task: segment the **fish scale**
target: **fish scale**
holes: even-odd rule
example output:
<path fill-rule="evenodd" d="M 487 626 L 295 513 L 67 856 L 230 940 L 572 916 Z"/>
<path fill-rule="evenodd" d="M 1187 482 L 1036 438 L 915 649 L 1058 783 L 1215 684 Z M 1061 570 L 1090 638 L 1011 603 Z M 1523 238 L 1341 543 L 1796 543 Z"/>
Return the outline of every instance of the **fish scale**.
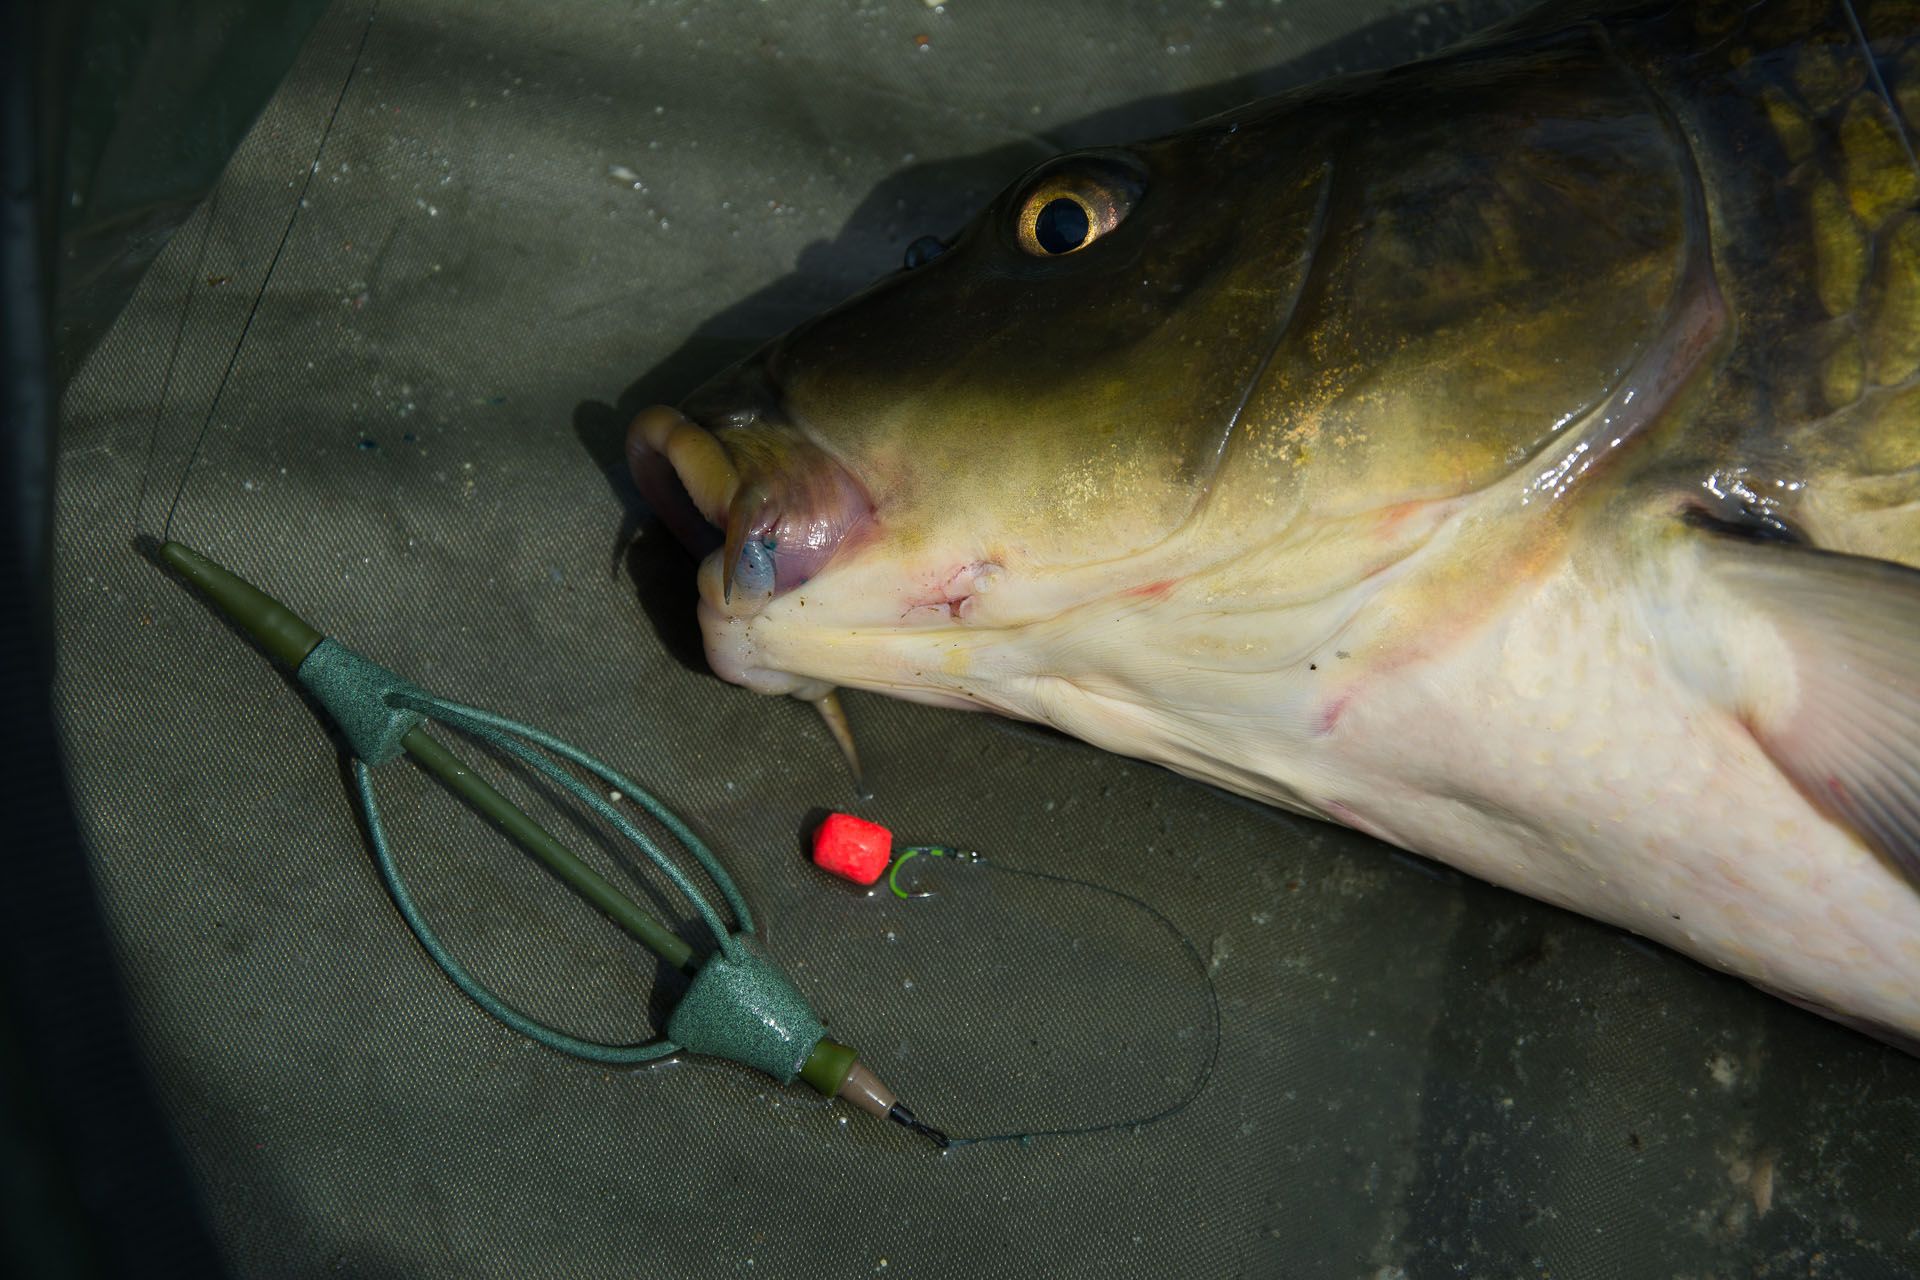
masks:
<path fill-rule="evenodd" d="M 1683 114 L 1714 210 L 1718 280 L 1733 308 L 1739 338 L 1711 394 L 1685 432 L 1640 462 L 1649 475 L 1692 488 L 1703 476 L 1725 478 L 1741 506 L 1794 525 L 1833 549 L 1913 562 L 1920 545 L 1912 520 L 1888 514 L 1920 498 L 1913 438 L 1916 406 L 1908 394 L 1920 362 L 1920 183 L 1909 142 L 1913 111 L 1920 110 L 1920 8 L 1901 0 L 1852 4 L 1824 0 L 1773 0 L 1759 4 L 1703 4 L 1621 27 L 1613 38 Z M 1705 78 L 1725 85 L 1720 93 L 1692 94 L 1686 84 Z M 1690 46 L 1673 28 L 1682 23 L 1700 44 Z"/>

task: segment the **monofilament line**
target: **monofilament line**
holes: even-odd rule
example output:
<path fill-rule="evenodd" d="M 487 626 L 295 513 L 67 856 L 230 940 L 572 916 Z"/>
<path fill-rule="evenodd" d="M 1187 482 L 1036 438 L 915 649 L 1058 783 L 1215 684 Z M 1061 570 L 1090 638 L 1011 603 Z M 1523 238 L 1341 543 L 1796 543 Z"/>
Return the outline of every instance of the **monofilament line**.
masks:
<path fill-rule="evenodd" d="M 362 31 L 359 43 L 325 125 L 288 219 L 219 381 L 187 459 L 164 521 L 161 536 L 162 542 L 171 539 L 171 525 L 228 383 L 300 214 L 339 113 L 361 61 L 379 5 L 379 0 L 374 0 Z"/>

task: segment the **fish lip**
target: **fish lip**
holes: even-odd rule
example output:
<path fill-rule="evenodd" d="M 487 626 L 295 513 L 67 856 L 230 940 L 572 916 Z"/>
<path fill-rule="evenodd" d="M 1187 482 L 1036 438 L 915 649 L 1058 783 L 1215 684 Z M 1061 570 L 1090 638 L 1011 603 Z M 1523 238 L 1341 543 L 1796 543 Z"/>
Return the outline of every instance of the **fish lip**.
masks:
<path fill-rule="evenodd" d="M 704 559 L 722 543 L 723 533 L 693 499 L 686 481 L 666 454 L 647 441 L 641 417 L 637 417 L 627 430 L 626 451 L 629 472 L 647 507 L 668 529 L 696 562 Z M 663 407 L 657 406 L 645 413 L 657 413 Z"/>
<path fill-rule="evenodd" d="M 695 427 L 717 448 L 709 450 L 708 465 L 722 461 L 738 475 L 741 461 L 727 443 L 727 433 L 765 422 L 787 422 L 780 393 L 765 369 L 771 350 L 764 350 L 697 387 L 677 406 L 661 403 L 641 408 L 629 424 L 625 448 L 630 472 L 651 507 L 697 558 L 704 558 L 725 533 L 732 492 L 706 492 L 704 504 L 694 494 L 707 486 L 694 482 L 684 463 L 675 463 L 662 446 L 675 427 Z"/>
<path fill-rule="evenodd" d="M 874 503 L 850 469 L 817 443 L 813 433 L 788 413 L 762 362 L 754 360 L 695 391 L 677 407 L 658 405 L 640 411 L 629 428 L 627 447 L 630 469 L 650 508 L 699 561 L 699 617 L 710 667 L 722 678 L 760 692 L 819 697 L 831 688 L 819 681 L 759 665 L 753 626 L 777 599 L 803 585 L 851 545 L 863 543 L 872 526 Z"/>
<path fill-rule="evenodd" d="M 703 596 L 716 557 L 726 549 L 729 533 L 739 522 L 734 510 L 741 485 L 737 459 L 708 422 L 693 418 L 674 406 L 659 404 L 641 410 L 628 427 L 626 449 L 629 471 L 646 505 L 701 567 L 699 577 Z M 675 435 L 684 434 L 694 447 L 674 456 Z M 695 474 L 698 466 L 707 474 Z"/>

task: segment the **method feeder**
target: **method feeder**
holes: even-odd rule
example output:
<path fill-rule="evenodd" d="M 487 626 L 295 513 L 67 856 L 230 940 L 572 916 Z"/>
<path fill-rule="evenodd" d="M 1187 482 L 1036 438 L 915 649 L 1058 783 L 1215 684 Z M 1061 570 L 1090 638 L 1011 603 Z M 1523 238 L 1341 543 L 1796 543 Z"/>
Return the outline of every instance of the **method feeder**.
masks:
<path fill-rule="evenodd" d="M 785 1084 L 797 1076 L 829 1099 L 839 1097 L 947 1147 L 946 1135 L 920 1122 L 847 1046 L 826 1037 L 824 1026 L 757 939 L 750 911 L 731 878 L 705 844 L 655 798 L 607 765 L 558 738 L 492 713 L 438 698 L 320 633 L 275 599 L 180 542 L 160 544 L 157 556 L 200 590 L 273 657 L 286 664 L 337 725 L 352 755 L 355 783 L 380 873 L 400 913 L 431 958 L 467 996 L 498 1021 L 557 1051 L 605 1065 L 637 1065 L 681 1050 L 728 1059 L 762 1071 Z M 375 801 L 370 768 L 404 755 L 503 830 L 580 896 L 692 981 L 665 1025 L 666 1038 L 641 1045 L 614 1045 L 578 1039 L 509 1008 L 468 973 L 431 932 L 398 873 Z M 431 720 L 506 752 L 584 804 L 638 848 L 693 906 L 718 946 L 703 958 L 474 772 L 425 729 Z M 549 757 L 564 759 L 630 797 L 672 833 L 716 883 L 738 925 L 730 930 L 684 871 L 610 803 Z"/>

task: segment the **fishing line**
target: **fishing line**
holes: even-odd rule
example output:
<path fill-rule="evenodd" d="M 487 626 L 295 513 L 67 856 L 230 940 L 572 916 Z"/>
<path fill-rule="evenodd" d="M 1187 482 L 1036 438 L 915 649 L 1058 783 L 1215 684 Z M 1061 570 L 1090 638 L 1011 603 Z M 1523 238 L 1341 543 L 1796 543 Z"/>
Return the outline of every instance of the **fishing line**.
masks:
<path fill-rule="evenodd" d="M 167 512 L 160 535 L 163 542 L 170 539 L 172 522 L 230 379 L 301 211 L 341 108 L 362 59 L 379 6 L 379 0 L 374 0 L 368 14 L 354 55 L 325 125 L 291 212 L 219 381 L 187 459 Z"/>
<path fill-rule="evenodd" d="M 917 856 L 948 859 L 960 865 L 985 867 L 989 871 L 1098 892 L 1125 903 L 1149 916 L 1181 945 L 1206 991 L 1211 1030 L 1205 1059 L 1187 1092 L 1170 1104 L 1146 1116 L 1088 1125 L 1024 1130 L 969 1136 L 947 1135 L 948 1149 L 1012 1142 L 1027 1146 L 1039 1139 L 1088 1136 L 1119 1131 L 1137 1131 L 1177 1115 L 1197 1100 L 1211 1082 L 1222 1042 L 1222 1023 L 1218 994 L 1204 957 L 1191 939 L 1161 911 L 1135 895 L 1107 885 L 1064 875 L 1015 867 L 992 861 L 977 853 L 938 846 L 917 846 L 903 849 L 887 871 L 887 885 L 895 896 L 910 901 L 934 897 L 931 892 L 915 892 L 901 887 L 897 879 L 900 868 Z"/>
<path fill-rule="evenodd" d="M 174 374 L 183 337 L 202 275 L 212 228 L 217 218 L 221 187 L 216 185 L 208 200 L 202 231 L 170 349 L 151 429 L 135 505 L 134 531 L 138 533 Z"/>

